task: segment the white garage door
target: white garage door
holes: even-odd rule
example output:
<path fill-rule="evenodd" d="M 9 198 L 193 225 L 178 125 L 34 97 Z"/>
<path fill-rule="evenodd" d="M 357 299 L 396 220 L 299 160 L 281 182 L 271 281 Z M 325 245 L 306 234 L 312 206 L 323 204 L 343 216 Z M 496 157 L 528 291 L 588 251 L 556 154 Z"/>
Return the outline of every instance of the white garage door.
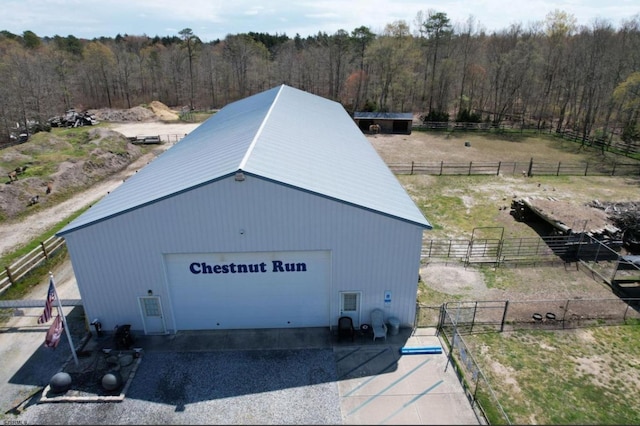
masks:
<path fill-rule="evenodd" d="M 165 256 L 170 295 L 176 330 L 309 327 L 329 326 L 330 259 L 330 251 L 298 251 L 290 252 L 210 253 L 170 254 Z"/>

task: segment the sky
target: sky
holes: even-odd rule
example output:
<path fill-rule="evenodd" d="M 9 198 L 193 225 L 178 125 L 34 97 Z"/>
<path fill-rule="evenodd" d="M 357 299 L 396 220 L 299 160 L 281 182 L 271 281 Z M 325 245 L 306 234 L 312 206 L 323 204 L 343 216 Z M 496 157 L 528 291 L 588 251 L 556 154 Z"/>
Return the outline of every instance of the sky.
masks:
<path fill-rule="evenodd" d="M 606 21 L 618 29 L 623 22 L 640 15 L 640 0 L 619 0 L 615 1 L 597 0 L 464 0 L 302 0 L 110 0 L 0 0 L 0 29 L 19 35 L 29 30 L 41 37 L 73 35 L 78 38 L 114 37 L 118 35 L 178 36 L 181 30 L 188 28 L 204 42 L 225 39 L 226 35 L 252 32 L 285 35 L 292 38 L 297 34 L 304 38 L 322 32 L 332 34 L 341 29 L 350 32 L 362 25 L 379 35 L 386 25 L 398 21 L 406 21 L 413 33 L 416 29 L 415 19 L 419 11 L 427 17 L 429 10 L 445 13 L 453 26 L 463 26 L 472 18 L 476 28 L 482 28 L 489 32 L 506 30 L 513 24 L 521 24 L 525 28 L 534 23 L 543 21 L 548 13 L 558 10 L 573 15 L 577 24 L 591 27 L 596 21 Z"/>

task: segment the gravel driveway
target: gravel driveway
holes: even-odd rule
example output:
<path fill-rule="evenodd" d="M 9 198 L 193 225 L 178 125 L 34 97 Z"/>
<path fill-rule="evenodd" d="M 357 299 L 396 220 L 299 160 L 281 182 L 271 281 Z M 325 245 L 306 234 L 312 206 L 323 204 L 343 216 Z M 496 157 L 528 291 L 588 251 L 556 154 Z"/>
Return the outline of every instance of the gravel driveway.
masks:
<path fill-rule="evenodd" d="M 331 349 L 300 350 L 189 352 L 152 352 L 145 355 L 124 401 L 117 403 L 71 403 L 37 404 L 28 407 L 16 420 L 24 424 L 342 424 L 334 355 Z"/>

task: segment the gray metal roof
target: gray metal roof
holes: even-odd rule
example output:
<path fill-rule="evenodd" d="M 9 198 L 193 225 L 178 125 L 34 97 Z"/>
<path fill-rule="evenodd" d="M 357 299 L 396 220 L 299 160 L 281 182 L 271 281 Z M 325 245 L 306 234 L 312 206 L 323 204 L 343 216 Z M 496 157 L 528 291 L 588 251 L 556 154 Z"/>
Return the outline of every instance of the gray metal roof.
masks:
<path fill-rule="evenodd" d="M 390 120 L 413 120 L 413 113 L 403 113 L 381 112 L 354 112 L 354 119 L 358 120 L 361 119 L 367 119 Z"/>
<path fill-rule="evenodd" d="M 381 158 L 344 109 L 339 103 L 284 85 L 282 85 L 227 105 L 89 209 L 56 234 L 60 236 L 89 225 L 234 174 L 239 171 L 374 211 L 431 229 L 431 226 Z"/>

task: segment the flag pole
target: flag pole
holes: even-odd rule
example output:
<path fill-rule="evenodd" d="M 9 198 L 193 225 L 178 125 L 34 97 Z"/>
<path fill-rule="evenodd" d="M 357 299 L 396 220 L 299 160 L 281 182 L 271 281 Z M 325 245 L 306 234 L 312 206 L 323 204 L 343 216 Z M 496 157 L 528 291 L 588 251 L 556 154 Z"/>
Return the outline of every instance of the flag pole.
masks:
<path fill-rule="evenodd" d="M 55 293 L 55 297 L 58 303 L 58 315 L 62 317 L 63 324 L 71 349 L 74 360 L 76 367 L 79 363 L 76 351 L 71 336 L 69 328 L 67 324 L 65 316 L 62 308 L 62 304 L 61 300 L 58 296 L 54 281 L 52 271 L 49 272 L 51 282 Z"/>

